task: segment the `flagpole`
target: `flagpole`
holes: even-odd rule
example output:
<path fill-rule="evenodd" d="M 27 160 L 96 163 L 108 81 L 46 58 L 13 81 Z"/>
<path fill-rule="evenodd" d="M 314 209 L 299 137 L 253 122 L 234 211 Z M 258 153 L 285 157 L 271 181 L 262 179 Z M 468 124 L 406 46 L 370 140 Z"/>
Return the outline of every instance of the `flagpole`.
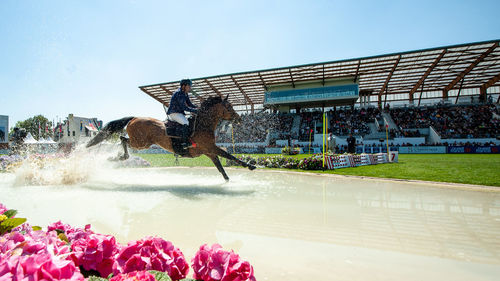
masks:
<path fill-rule="evenodd" d="M 325 165 L 325 114 L 323 111 L 323 148 L 322 146 L 323 150 L 323 169 Z"/>
<path fill-rule="evenodd" d="M 311 141 L 312 133 L 312 129 L 309 129 L 309 149 L 308 153 L 311 154 Z"/>
<path fill-rule="evenodd" d="M 235 148 L 234 133 L 234 128 L 231 124 L 232 142 L 233 150 L 233 154 L 234 154 L 236 153 Z"/>
<path fill-rule="evenodd" d="M 327 137 L 326 138 L 327 142 L 326 140 L 326 151 L 329 151 L 329 147 L 328 132 L 328 116 L 326 113 L 325 118 L 325 122 L 326 126 L 325 133 Z"/>
<path fill-rule="evenodd" d="M 388 124 L 386 124 L 386 139 L 387 151 L 388 159 L 390 159 L 389 145 L 388 140 Z"/>

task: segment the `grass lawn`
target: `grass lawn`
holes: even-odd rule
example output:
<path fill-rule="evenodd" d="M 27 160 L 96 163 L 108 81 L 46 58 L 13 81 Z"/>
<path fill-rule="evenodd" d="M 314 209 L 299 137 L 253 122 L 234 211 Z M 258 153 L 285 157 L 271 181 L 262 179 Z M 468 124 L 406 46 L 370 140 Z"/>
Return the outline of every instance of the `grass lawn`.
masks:
<path fill-rule="evenodd" d="M 322 173 L 363 176 L 386 178 L 406 179 L 473 184 L 495 186 L 500 186 L 500 155 L 474 154 L 399 154 L 399 163 L 391 164 L 383 164 L 323 171 L 310 171 L 283 169 L 289 171 Z M 151 162 L 152 166 L 157 167 L 161 167 L 174 166 L 175 158 L 170 154 L 136 154 L 139 156 Z M 213 166 L 211 160 L 204 156 L 193 159 L 189 159 L 179 158 L 180 166 L 188 166 L 192 167 L 199 166 Z M 311 155 L 301 154 L 292 157 L 303 158 Z M 255 154 L 254 156 L 266 156 L 263 154 Z M 222 164 L 225 165 L 225 160 L 222 160 Z"/>

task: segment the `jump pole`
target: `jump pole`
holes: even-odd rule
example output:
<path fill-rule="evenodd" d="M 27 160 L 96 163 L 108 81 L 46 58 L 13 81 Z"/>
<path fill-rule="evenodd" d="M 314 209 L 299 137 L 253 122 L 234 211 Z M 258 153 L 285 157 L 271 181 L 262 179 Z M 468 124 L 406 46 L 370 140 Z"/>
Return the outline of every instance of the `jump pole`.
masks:
<path fill-rule="evenodd" d="M 389 128 L 388 124 L 385 125 L 386 129 L 386 137 L 387 153 L 388 159 L 390 162 L 390 153 L 389 149 L 388 136 L 388 126 Z"/>
<path fill-rule="evenodd" d="M 328 134 L 328 127 L 329 127 L 328 123 L 329 125 L 328 116 L 326 113 L 325 117 L 325 121 L 326 127 L 325 131 L 326 137 L 326 151 L 329 151 L 329 147 Z"/>
<path fill-rule="evenodd" d="M 311 141 L 312 133 L 312 129 L 310 129 L 309 132 L 309 148 L 308 152 L 310 155 L 311 151 Z"/>
<path fill-rule="evenodd" d="M 325 166 L 325 114 L 323 111 L 323 145 L 322 149 L 323 148 L 322 152 L 323 154 L 323 169 Z"/>

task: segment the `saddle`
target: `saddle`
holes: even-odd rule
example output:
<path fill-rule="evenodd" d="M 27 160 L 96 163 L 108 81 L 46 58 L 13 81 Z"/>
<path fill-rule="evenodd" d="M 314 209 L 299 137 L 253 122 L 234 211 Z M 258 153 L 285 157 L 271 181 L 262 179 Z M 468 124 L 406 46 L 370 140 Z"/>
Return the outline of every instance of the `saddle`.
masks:
<path fill-rule="evenodd" d="M 175 154 L 185 157 L 190 157 L 189 153 L 187 149 L 183 149 L 182 144 L 182 125 L 174 121 L 169 120 L 165 123 L 166 131 L 166 135 L 170 137 L 172 142 L 172 146 Z M 193 133 L 194 129 L 194 122 L 193 118 L 188 118 L 189 124 L 189 134 L 187 134 L 191 137 Z"/>

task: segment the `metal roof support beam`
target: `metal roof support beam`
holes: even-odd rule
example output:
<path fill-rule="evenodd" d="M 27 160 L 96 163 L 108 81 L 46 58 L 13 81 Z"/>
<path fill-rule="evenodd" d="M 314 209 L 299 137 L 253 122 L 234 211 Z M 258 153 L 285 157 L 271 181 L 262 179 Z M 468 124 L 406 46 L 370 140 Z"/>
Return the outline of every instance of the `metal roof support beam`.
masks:
<path fill-rule="evenodd" d="M 444 88 L 444 92 L 446 93 L 446 97 L 449 90 L 453 89 L 454 86 L 459 82 L 460 82 L 463 77 L 467 74 L 482 61 L 491 53 L 495 50 L 496 47 L 498 47 L 498 42 L 495 42 L 494 44 L 483 53 L 471 64 L 463 71 L 452 81 Z"/>
<path fill-rule="evenodd" d="M 169 105 L 169 103 L 167 102 L 165 102 L 157 97 L 151 94 L 146 90 L 144 88 L 140 88 L 141 90 L 159 102 L 164 105 L 168 107 Z"/>
<path fill-rule="evenodd" d="M 383 86 L 379 92 L 378 94 L 379 100 L 380 101 L 382 93 L 385 91 L 385 95 L 387 95 L 387 93 L 386 89 L 393 74 L 400 60 L 401 56 L 402 55 L 399 55 L 390 72 L 387 77 Z M 385 104 L 384 105 L 385 107 Z"/>
<path fill-rule="evenodd" d="M 218 95 L 222 98 L 223 97 L 219 90 L 215 87 L 206 79 L 205 78 L 204 82 L 207 83 L 208 86 Z"/>
<path fill-rule="evenodd" d="M 424 83 L 423 81 L 421 90 L 418 103 L 418 107 L 420 107 L 421 99 L 423 95 L 424 89 Z"/>
<path fill-rule="evenodd" d="M 325 86 L 325 66 L 323 63 L 322 68 L 322 85 Z"/>
<path fill-rule="evenodd" d="M 484 100 L 482 101 L 486 101 L 487 89 L 495 84 L 499 81 L 500 81 L 500 73 L 493 77 L 485 83 L 480 87 L 480 96 L 483 96 Z"/>
<path fill-rule="evenodd" d="M 423 85 L 424 82 L 427 77 L 432 71 L 447 52 L 447 49 L 444 49 L 440 54 L 434 61 L 424 74 L 414 86 L 410 92 L 409 94 L 409 98 L 410 102 L 412 102 L 414 98 L 414 94 L 421 85 Z"/>
<path fill-rule="evenodd" d="M 292 86 L 294 89 L 295 87 L 295 85 L 292 73 L 290 68 L 289 67 L 289 72 L 291 80 Z"/>
<path fill-rule="evenodd" d="M 265 91 L 268 91 L 268 88 L 266 84 L 263 79 L 263 77 L 262 77 L 260 72 L 258 72 L 258 75 L 264 87 Z"/>
<path fill-rule="evenodd" d="M 458 100 L 462 89 L 465 76 L 464 76 L 461 81 L 459 89 L 457 95 L 455 103 L 456 105 L 458 102 Z"/>
<path fill-rule="evenodd" d="M 361 60 L 358 60 L 358 62 L 355 75 L 354 78 L 353 83 L 357 83 L 356 82 L 358 78 L 360 66 Z"/>
<path fill-rule="evenodd" d="M 237 87 L 243 95 L 249 104 L 253 105 L 253 102 L 252 101 L 244 91 L 242 88 L 237 82 L 234 78 L 233 76 L 230 76 L 232 80 Z"/>

